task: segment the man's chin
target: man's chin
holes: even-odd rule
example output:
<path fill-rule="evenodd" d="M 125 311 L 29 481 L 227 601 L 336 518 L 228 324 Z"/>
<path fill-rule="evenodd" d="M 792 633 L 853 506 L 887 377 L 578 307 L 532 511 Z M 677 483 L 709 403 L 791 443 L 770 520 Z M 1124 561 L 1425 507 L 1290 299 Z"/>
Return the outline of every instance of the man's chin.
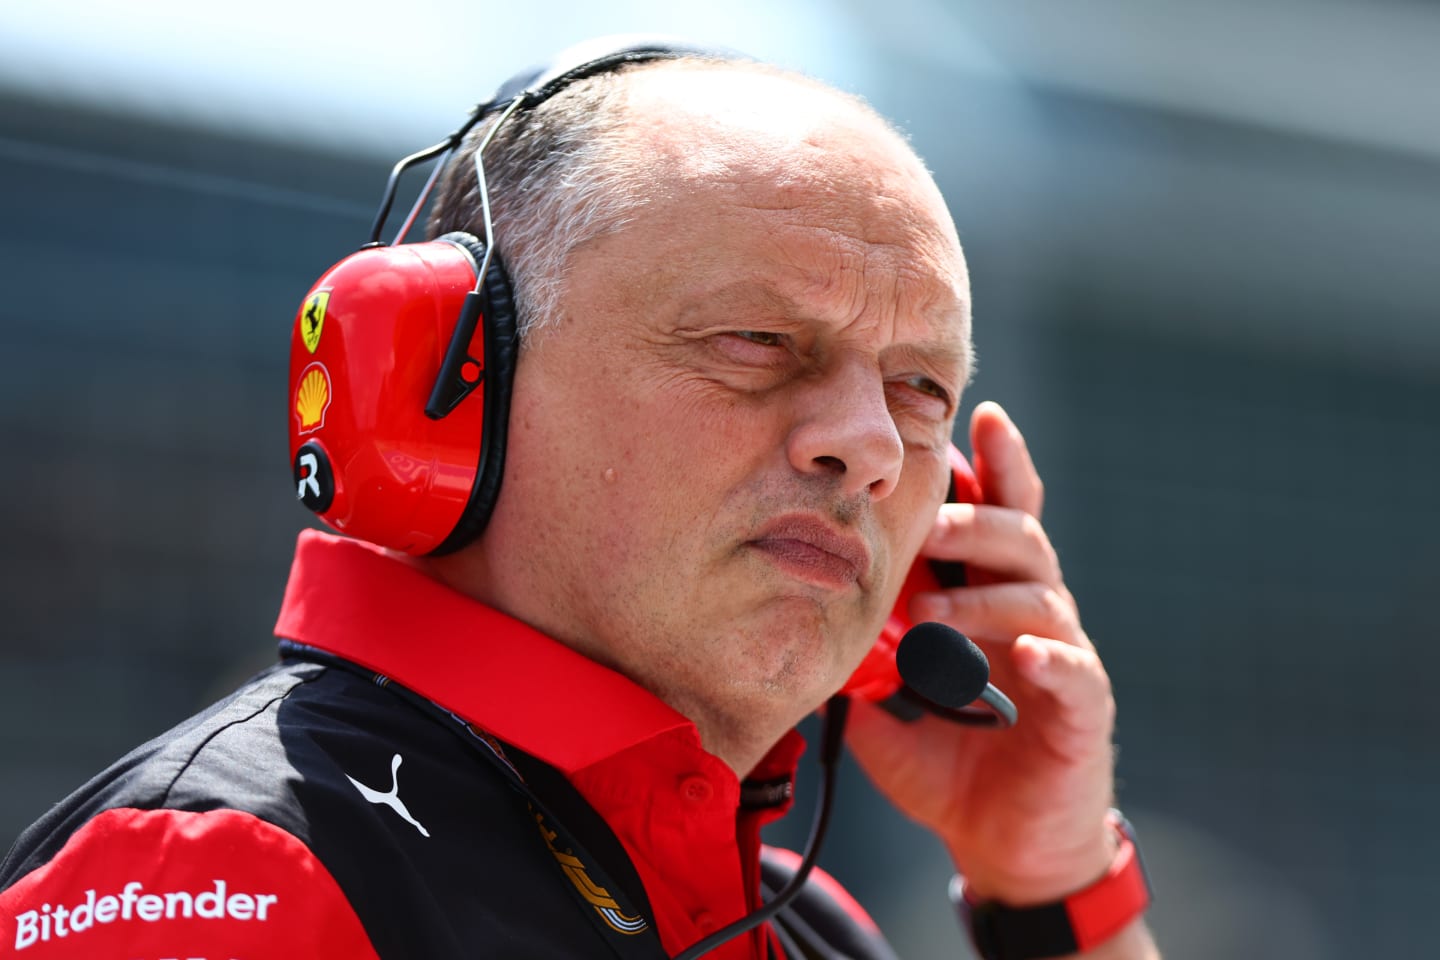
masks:
<path fill-rule="evenodd" d="M 850 623 L 841 629 L 827 618 L 807 617 L 802 610 L 798 615 L 769 618 L 762 634 L 764 641 L 756 645 L 748 659 L 757 687 L 777 696 L 820 703 L 841 689 L 879 635 L 860 637 Z"/>

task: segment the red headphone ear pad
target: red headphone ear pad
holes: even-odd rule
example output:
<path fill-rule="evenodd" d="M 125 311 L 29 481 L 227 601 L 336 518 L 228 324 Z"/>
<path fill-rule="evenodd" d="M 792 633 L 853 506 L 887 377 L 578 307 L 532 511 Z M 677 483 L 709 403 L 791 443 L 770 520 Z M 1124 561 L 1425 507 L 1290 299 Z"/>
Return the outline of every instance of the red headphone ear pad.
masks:
<path fill-rule="evenodd" d="M 474 490 L 486 400 L 477 392 L 442 420 L 427 419 L 423 411 L 466 294 L 475 287 L 476 268 L 469 252 L 450 242 L 435 241 L 363 250 L 336 264 L 313 286 L 297 314 L 291 343 L 289 432 L 291 463 L 298 463 L 301 446 L 318 444 L 328 459 L 332 488 L 320 516 L 337 531 L 412 555 L 428 553 L 448 537 L 465 512 Z M 476 333 L 470 355 L 484 361 L 483 337 Z"/>

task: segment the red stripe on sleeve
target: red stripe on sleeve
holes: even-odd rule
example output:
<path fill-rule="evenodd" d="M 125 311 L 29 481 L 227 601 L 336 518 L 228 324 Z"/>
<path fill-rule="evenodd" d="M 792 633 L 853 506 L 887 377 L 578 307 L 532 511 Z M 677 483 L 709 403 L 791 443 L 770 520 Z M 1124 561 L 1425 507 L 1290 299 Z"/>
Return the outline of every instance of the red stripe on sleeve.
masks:
<path fill-rule="evenodd" d="M 120 956 L 128 960 L 262 960 L 300 957 L 377 960 L 363 927 L 331 875 L 298 838 L 252 815 L 232 810 L 201 812 L 120 808 L 101 813 L 76 832 L 55 857 L 0 894 L 0 956 L 29 960 L 90 960 Z"/>

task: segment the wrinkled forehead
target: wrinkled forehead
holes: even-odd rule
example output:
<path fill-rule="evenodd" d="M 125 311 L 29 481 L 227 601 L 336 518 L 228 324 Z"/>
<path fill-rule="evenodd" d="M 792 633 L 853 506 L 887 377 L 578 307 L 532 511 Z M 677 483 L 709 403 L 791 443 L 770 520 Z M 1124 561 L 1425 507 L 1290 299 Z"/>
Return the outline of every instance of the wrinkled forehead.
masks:
<path fill-rule="evenodd" d="M 765 67 L 675 63 L 636 73 L 626 92 L 625 153 L 643 166 L 635 180 L 648 191 L 635 215 L 657 214 L 669 204 L 706 198 L 719 207 L 771 210 L 777 229 L 789 220 L 826 219 L 839 234 L 849 234 L 876 246 L 909 252 L 914 265 L 925 264 L 934 281 L 960 304 L 968 339 L 969 278 L 955 226 L 934 179 L 903 138 L 866 105 L 819 83 Z"/>
<path fill-rule="evenodd" d="M 760 64 L 679 62 L 660 63 L 634 74 L 628 81 L 620 107 L 627 114 L 624 128 L 631 145 L 647 148 L 640 153 L 661 173 L 703 178 L 762 173 L 784 181 L 787 170 L 803 176 L 823 165 L 837 186 L 880 188 L 897 182 L 909 185 L 943 210 L 944 204 L 926 168 L 904 140 L 887 122 L 861 101 L 810 79 Z"/>
<path fill-rule="evenodd" d="M 821 227 L 892 255 L 928 299 L 956 302 L 963 339 L 969 335 L 969 278 L 955 226 L 933 177 L 902 137 L 864 104 L 808 79 L 763 69 L 670 65 L 637 75 L 626 97 L 628 153 L 646 165 L 640 178 L 648 193 L 635 216 L 657 216 L 670 206 L 694 206 L 703 199 L 709 210 L 730 210 L 734 217 L 761 209 L 769 216 L 746 221 L 764 224 L 758 242 L 778 245 L 799 226 Z"/>

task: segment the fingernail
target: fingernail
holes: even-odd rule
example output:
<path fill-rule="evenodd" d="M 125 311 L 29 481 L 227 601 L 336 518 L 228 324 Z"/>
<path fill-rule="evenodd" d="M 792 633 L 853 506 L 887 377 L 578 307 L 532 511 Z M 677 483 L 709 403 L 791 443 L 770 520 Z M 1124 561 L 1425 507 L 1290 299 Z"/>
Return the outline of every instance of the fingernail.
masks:
<path fill-rule="evenodd" d="M 953 610 L 953 603 L 948 595 L 940 593 L 928 593 L 917 595 L 914 600 L 914 608 L 921 620 L 939 619 L 948 616 Z"/>

